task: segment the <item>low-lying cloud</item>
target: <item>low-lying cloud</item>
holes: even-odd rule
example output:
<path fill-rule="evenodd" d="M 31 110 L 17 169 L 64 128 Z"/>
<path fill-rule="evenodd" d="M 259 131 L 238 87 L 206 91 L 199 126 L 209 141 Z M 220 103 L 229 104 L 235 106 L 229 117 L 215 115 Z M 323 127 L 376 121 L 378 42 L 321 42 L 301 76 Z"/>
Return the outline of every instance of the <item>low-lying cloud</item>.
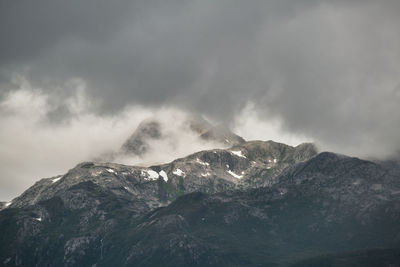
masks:
<path fill-rule="evenodd" d="M 68 117 L 60 120 L 49 120 L 49 116 L 61 106 L 53 106 L 49 100 L 49 96 L 39 90 L 33 89 L 26 83 L 18 90 L 8 93 L 0 104 L 0 124 L 3 128 L 0 132 L 0 195 L 4 200 L 16 195 L 40 178 L 53 176 L 65 172 L 79 162 L 88 160 L 106 151 L 112 151 L 119 147 L 123 141 L 141 120 L 152 113 L 148 109 L 138 108 L 127 109 L 115 116 L 100 116 L 90 112 L 90 105 L 81 91 L 72 97 L 63 100 L 61 108 L 68 112 Z"/>
<path fill-rule="evenodd" d="M 140 106 L 130 106 L 119 112 L 112 115 L 99 114 L 94 111 L 96 103 L 91 102 L 86 93 L 86 85 L 83 81 L 78 79 L 70 81 L 63 86 L 74 90 L 74 94 L 61 100 L 53 101 L 51 95 L 45 93 L 39 88 L 35 88 L 24 77 L 18 77 L 14 82 L 17 89 L 6 94 L 0 104 L 0 124 L 3 128 L 0 132 L 0 198 L 6 200 L 16 196 L 39 179 L 64 173 L 82 161 L 88 161 L 97 160 L 105 155 L 117 155 L 111 161 L 124 164 L 147 166 L 153 164 L 169 162 L 175 159 L 201 150 L 225 147 L 221 144 L 203 140 L 199 136 L 187 129 L 186 119 L 191 115 L 184 111 L 171 107 L 147 108 Z M 142 121 L 151 118 L 155 118 L 161 123 L 163 135 L 161 139 L 149 141 L 150 150 L 141 157 L 119 154 L 120 147 Z"/>

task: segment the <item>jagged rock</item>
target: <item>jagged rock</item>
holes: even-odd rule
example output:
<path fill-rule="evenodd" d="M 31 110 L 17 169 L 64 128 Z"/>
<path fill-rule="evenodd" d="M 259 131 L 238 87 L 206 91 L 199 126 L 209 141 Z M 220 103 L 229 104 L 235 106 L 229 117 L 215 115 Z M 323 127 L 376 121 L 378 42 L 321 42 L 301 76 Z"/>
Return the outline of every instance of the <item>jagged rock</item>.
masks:
<path fill-rule="evenodd" d="M 275 178 L 287 167 L 291 164 L 307 160 L 317 153 L 313 144 L 304 144 L 293 147 L 271 141 L 252 141 L 226 149 L 217 149 L 199 152 L 166 164 L 143 167 L 138 167 L 109 163 L 96 163 L 88 162 L 79 164 L 64 175 L 43 179 L 39 181 L 21 195 L 12 201 L 11 207 L 22 207 L 35 204 L 39 202 L 65 193 L 67 189 L 84 182 L 90 181 L 117 196 L 135 202 L 135 208 L 141 211 L 147 211 L 152 208 L 165 205 L 183 194 L 197 191 L 209 193 L 220 192 L 240 188 L 245 189 L 275 184 Z M 85 205 L 83 200 L 64 196 L 65 204 L 72 209 L 77 205 Z"/>

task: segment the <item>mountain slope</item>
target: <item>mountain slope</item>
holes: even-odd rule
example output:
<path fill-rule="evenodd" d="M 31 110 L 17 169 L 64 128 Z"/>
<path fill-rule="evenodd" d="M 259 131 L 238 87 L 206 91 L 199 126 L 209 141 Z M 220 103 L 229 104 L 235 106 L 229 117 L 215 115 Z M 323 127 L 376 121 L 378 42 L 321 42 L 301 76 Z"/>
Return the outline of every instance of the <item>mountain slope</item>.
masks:
<path fill-rule="evenodd" d="M 281 172 L 268 187 L 208 194 L 197 192 L 182 196 L 167 206 L 143 213 L 138 212 L 139 198 L 134 200 L 122 197 L 119 190 L 112 190 L 93 179 L 82 180 L 53 194 L 49 199 L 36 202 L 32 205 L 25 204 L 17 208 L 17 202 L 0 212 L 0 227 L 5 230 L 0 233 L 0 261 L 6 266 L 56 265 L 139 266 L 287 266 L 322 255 L 380 248 L 398 248 L 400 244 L 400 177 L 392 175 L 379 165 L 371 162 L 329 153 L 322 153 L 306 161 L 290 165 Z M 243 149 L 242 154 L 250 158 L 258 154 L 249 147 Z M 236 173 L 245 158 L 239 156 L 234 165 Z M 214 151 L 192 155 L 193 159 L 206 155 L 211 156 Z M 187 158 L 187 166 L 202 165 L 193 160 Z M 265 155 L 258 160 L 263 160 L 267 167 L 271 163 Z M 273 155 L 283 162 L 286 154 Z M 171 166 L 171 170 L 182 163 L 180 159 Z M 113 179 L 106 175 L 103 179 L 112 183 Z M 392 264 L 400 264 L 394 256 Z M 87 168 L 96 170 L 101 166 Z M 224 163 L 215 161 L 218 166 Z"/>
<path fill-rule="evenodd" d="M 154 263 L 164 262 L 166 266 L 172 266 L 179 261 L 185 262 L 186 266 L 201 265 L 197 260 L 205 257 L 212 267 L 220 265 L 215 259 L 225 259 L 232 266 L 252 265 L 285 266 L 303 259 L 329 253 L 335 253 L 361 249 L 398 247 L 400 243 L 400 184 L 399 177 L 386 176 L 384 169 L 374 163 L 323 152 L 316 157 L 295 167 L 287 174 L 280 177 L 278 182 L 271 187 L 211 195 L 196 193 L 182 197 L 170 205 L 151 214 L 146 221 L 145 238 L 140 239 L 140 251 L 146 250 L 145 256 L 154 259 Z M 166 243 L 160 242 L 152 233 L 156 233 L 160 236 L 179 239 L 180 248 L 171 247 Z M 144 261 L 142 253 L 136 253 L 130 264 L 140 264 Z M 179 231 L 170 232 L 172 220 Z M 196 246 L 200 246 L 199 251 L 192 252 L 194 239 Z M 189 259 L 180 255 L 193 255 Z M 150 250 L 154 245 L 158 250 Z M 231 259 L 231 253 L 237 256 Z M 169 229 L 164 230 L 167 224 Z"/>
<path fill-rule="evenodd" d="M 365 250 L 329 255 L 325 255 L 311 259 L 304 260 L 292 266 L 293 267 L 352 267 L 356 266 L 369 267 L 374 267 L 378 266 L 383 267 L 395 267 L 400 266 L 400 249 L 374 249 L 372 250 Z"/>
<path fill-rule="evenodd" d="M 141 206 L 136 208 L 146 211 L 150 208 L 157 207 L 168 203 L 183 194 L 198 191 L 210 193 L 219 192 L 241 188 L 251 188 L 273 184 L 275 179 L 285 168 L 294 163 L 306 160 L 316 154 L 316 148 L 311 144 L 304 144 L 294 147 L 270 141 L 251 141 L 231 148 L 227 150 L 217 149 L 199 152 L 166 164 L 144 167 L 138 167 L 109 163 L 81 163 L 64 175 L 40 180 L 20 196 L 12 201 L 11 207 L 21 207 L 34 204 L 40 201 L 48 199 L 81 182 L 90 181 L 122 198 L 134 201 L 140 200 Z"/>

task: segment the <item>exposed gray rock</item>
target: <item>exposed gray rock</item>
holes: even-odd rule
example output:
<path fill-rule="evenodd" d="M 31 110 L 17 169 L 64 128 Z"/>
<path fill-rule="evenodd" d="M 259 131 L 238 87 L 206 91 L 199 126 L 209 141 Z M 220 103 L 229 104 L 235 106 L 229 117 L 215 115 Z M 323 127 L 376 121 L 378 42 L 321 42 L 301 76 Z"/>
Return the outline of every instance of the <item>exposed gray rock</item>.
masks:
<path fill-rule="evenodd" d="M 160 122 L 153 120 L 146 120 L 140 123 L 138 127 L 135 131 L 121 147 L 122 153 L 131 154 L 135 155 L 140 156 L 148 152 L 150 148 L 149 140 L 156 140 L 162 138 L 162 128 Z"/>
<path fill-rule="evenodd" d="M 132 135 L 125 141 L 120 150 L 120 151 L 115 154 L 111 154 L 103 155 L 101 158 L 111 161 L 116 157 L 123 155 L 133 155 L 141 158 L 150 152 L 157 152 L 161 153 L 163 151 L 157 151 L 157 148 L 153 146 L 153 142 L 159 140 L 163 140 L 168 143 L 173 143 L 175 139 L 180 139 L 175 136 L 170 136 L 174 134 L 168 131 L 164 128 L 168 128 L 163 122 L 155 118 L 151 118 L 141 122 Z M 193 116 L 188 118 L 178 125 L 180 132 L 191 132 L 194 136 L 198 136 L 200 140 L 206 141 L 219 146 L 217 147 L 229 147 L 241 144 L 245 142 L 243 138 L 233 133 L 225 127 L 221 126 L 214 126 L 202 118 Z"/>
<path fill-rule="evenodd" d="M 0 262 L 7 266 L 226 266 L 286 266 L 324 254 L 341 253 L 354 250 L 367 250 L 377 248 L 399 248 L 400 242 L 400 178 L 376 163 L 326 152 L 311 157 L 315 148 L 310 144 L 294 147 L 270 142 L 251 142 L 225 150 L 202 151 L 167 164 L 144 168 L 114 164 L 82 163 L 63 176 L 45 179 L 32 188 L 41 196 L 34 198 L 29 190 L 6 209 L 0 211 L 0 241 Z M 219 190 L 216 185 L 213 190 L 218 193 L 210 193 L 209 181 L 229 189 L 244 187 L 245 190 Z M 179 187 L 185 193 L 196 189 L 210 194 L 199 192 L 186 194 L 167 205 L 179 191 Z M 255 175 L 236 178 L 228 170 L 238 175 L 244 170 Z M 269 185 L 252 189 L 248 179 L 256 179 L 258 185 Z M 273 169 L 278 170 L 265 176 L 266 182 L 257 175 Z M 398 264 L 400 258 L 390 258 L 389 264 Z M 152 200 L 155 206 L 166 205 L 155 209 L 150 204 Z M 213 174 L 209 176 L 201 176 L 205 171 Z"/>
<path fill-rule="evenodd" d="M 138 167 L 109 163 L 81 163 L 64 175 L 40 180 L 19 197 L 14 199 L 10 207 L 22 207 L 32 205 L 59 195 L 69 209 L 83 208 L 90 204 L 80 193 L 74 191 L 74 195 L 65 195 L 68 189 L 79 183 L 90 181 L 104 189 L 123 199 L 133 201 L 135 208 L 139 211 L 147 211 L 153 208 L 165 205 L 177 197 L 186 193 L 199 191 L 209 193 L 220 192 L 240 188 L 245 189 L 273 185 L 276 181 L 276 177 L 287 167 L 291 164 L 307 160 L 316 154 L 316 150 L 313 144 L 304 144 L 294 147 L 270 141 L 252 141 L 226 149 L 218 149 L 199 152 L 166 164 L 147 167 Z"/>

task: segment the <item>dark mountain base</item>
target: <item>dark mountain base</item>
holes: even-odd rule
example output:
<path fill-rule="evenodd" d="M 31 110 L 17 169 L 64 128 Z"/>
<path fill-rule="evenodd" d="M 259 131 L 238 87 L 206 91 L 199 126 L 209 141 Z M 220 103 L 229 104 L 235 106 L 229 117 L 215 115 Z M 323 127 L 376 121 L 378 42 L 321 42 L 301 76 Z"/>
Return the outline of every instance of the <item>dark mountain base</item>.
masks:
<path fill-rule="evenodd" d="M 396 267 L 400 266 L 400 249 L 377 249 L 375 250 L 371 250 L 351 252 L 341 254 L 329 255 L 322 256 L 312 259 L 305 260 L 291 266 L 294 267 L 378 267 Z"/>

